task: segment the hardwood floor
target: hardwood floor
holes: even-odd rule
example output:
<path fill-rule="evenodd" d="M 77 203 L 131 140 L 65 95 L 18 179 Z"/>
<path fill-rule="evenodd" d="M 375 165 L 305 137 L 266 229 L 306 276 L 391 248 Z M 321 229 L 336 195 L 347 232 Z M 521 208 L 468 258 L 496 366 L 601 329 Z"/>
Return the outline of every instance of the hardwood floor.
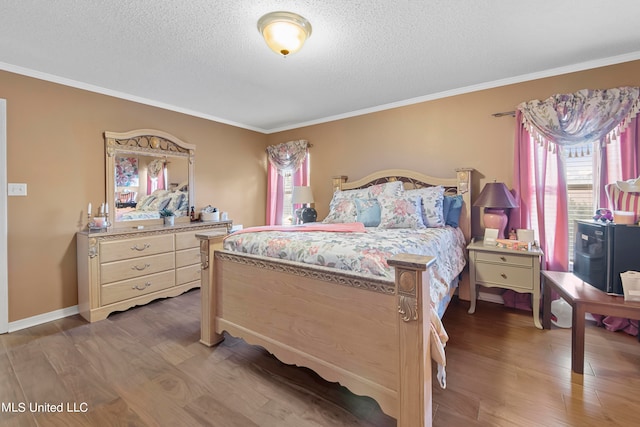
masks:
<path fill-rule="evenodd" d="M 380 427 L 395 426 L 395 420 L 383 414 L 372 399 L 356 396 L 337 384 L 327 383 L 307 369 L 284 365 L 263 350 L 230 337 L 213 349 L 199 344 L 199 290 L 194 290 L 176 298 L 166 299 L 110 316 L 107 320 L 88 325 L 78 315 L 10 334 L 0 335 L 0 424 L 10 426 L 83 426 L 87 425 L 168 426 L 298 426 L 357 426 Z M 467 315 L 468 302 L 453 301 L 443 319 L 450 337 L 447 352 L 448 387 L 445 391 L 434 385 L 434 426 L 640 426 L 640 342 L 624 333 L 610 333 L 589 323 L 586 331 L 585 376 L 573 374 L 570 369 L 570 329 L 537 330 L 529 313 L 508 309 L 495 304 L 479 302 L 475 315 Z"/>

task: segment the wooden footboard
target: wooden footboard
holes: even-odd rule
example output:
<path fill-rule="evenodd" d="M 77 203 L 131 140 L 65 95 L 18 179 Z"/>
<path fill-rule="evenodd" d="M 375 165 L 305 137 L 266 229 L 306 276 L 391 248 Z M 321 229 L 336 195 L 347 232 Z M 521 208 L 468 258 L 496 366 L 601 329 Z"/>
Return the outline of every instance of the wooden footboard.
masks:
<path fill-rule="evenodd" d="M 380 279 L 371 279 L 322 267 L 302 266 L 297 263 L 218 250 L 215 238 L 200 234 L 202 266 L 202 300 L 201 343 L 211 346 L 221 341 L 223 331 L 266 349 L 285 363 L 308 367 L 329 381 L 339 382 L 356 394 L 369 396 L 375 399 L 386 413 L 396 418 L 400 427 L 431 426 L 431 411 L 430 307 L 429 286 L 427 270 L 434 261 L 432 257 L 399 254 L 388 261 L 396 271 L 396 283 Z"/>

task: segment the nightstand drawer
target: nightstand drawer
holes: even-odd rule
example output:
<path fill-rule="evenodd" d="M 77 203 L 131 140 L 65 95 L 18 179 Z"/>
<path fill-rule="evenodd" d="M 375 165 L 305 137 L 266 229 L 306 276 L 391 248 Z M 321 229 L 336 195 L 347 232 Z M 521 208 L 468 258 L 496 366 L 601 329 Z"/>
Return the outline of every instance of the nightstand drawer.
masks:
<path fill-rule="evenodd" d="M 532 270 L 529 268 L 518 267 L 485 263 L 475 263 L 475 275 L 477 283 L 484 283 L 502 287 L 506 287 L 511 289 L 518 288 L 525 290 L 532 290 L 534 285 Z"/>
<path fill-rule="evenodd" d="M 517 265 L 520 266 L 529 267 L 533 266 L 533 257 L 528 255 L 522 255 L 505 253 L 485 252 L 476 251 L 476 262 L 489 262 L 501 264 Z"/>

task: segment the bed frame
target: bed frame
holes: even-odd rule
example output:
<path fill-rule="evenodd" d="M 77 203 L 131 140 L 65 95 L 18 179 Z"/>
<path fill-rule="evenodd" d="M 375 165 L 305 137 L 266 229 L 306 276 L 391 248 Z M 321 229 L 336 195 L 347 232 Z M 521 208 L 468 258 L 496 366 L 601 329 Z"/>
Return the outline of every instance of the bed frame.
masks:
<path fill-rule="evenodd" d="M 369 396 L 376 400 L 384 412 L 397 419 L 399 427 L 432 426 L 430 331 L 430 299 L 428 270 L 435 258 L 402 253 L 387 261 L 395 270 L 395 281 L 367 278 L 351 273 L 321 267 L 221 250 L 219 236 L 197 235 L 201 240 L 202 275 L 201 290 L 202 305 L 201 342 L 210 347 L 222 341 L 224 331 L 251 344 L 262 346 L 284 363 L 308 367 L 327 380 L 340 383 L 356 394 Z M 440 179 L 405 170 L 388 170 L 375 173 L 351 183 L 343 176 L 333 178 L 334 189 L 347 190 L 400 179 L 408 189 L 441 184 L 451 193 L 463 194 L 464 203 L 461 218 L 461 227 L 468 241 L 470 234 L 470 195 L 472 169 L 457 169 L 455 179 Z"/>

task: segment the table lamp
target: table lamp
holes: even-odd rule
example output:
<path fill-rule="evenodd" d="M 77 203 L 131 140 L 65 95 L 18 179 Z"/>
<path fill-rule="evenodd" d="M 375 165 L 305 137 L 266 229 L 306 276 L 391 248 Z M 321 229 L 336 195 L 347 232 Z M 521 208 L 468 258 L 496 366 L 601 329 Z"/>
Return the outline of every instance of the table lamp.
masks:
<path fill-rule="evenodd" d="M 504 183 L 498 183 L 494 181 L 493 183 L 487 183 L 476 200 L 474 206 L 485 207 L 483 219 L 485 227 L 488 228 L 498 229 L 498 238 L 505 238 L 504 232 L 508 221 L 508 217 L 505 213 L 504 209 L 518 207 L 517 202 Z"/>
<path fill-rule="evenodd" d="M 294 186 L 292 193 L 292 204 L 294 205 L 299 204 L 306 205 L 314 202 L 314 200 L 311 188 L 307 186 Z M 309 206 L 295 210 L 294 216 L 295 216 L 297 222 L 307 223 L 308 222 L 315 222 L 317 218 L 317 213 L 315 209 Z"/>

